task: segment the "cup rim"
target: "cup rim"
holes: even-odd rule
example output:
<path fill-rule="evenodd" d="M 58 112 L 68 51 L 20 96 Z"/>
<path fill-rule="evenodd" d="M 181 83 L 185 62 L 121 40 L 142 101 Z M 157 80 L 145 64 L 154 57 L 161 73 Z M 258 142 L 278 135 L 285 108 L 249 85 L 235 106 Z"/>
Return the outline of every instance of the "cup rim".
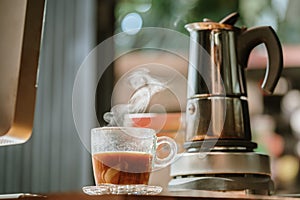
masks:
<path fill-rule="evenodd" d="M 133 135 L 134 137 L 139 136 L 139 138 L 145 138 L 156 137 L 156 132 L 155 130 L 150 128 L 136 127 L 131 127 L 115 126 L 105 126 L 103 127 L 96 127 L 91 129 L 91 134 L 96 133 L 96 131 L 103 130 L 112 130 L 110 131 L 118 130 L 126 133 L 126 130 L 130 131 L 131 130 L 145 130 L 141 132 L 144 134 L 137 135 Z"/>

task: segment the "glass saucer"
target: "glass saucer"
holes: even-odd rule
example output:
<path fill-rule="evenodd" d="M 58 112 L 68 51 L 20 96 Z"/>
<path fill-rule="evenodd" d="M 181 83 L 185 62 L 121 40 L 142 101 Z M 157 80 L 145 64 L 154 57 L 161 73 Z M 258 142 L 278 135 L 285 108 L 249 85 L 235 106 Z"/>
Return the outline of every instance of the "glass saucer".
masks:
<path fill-rule="evenodd" d="M 154 195 L 158 194 L 162 191 L 162 187 L 158 186 L 146 185 L 142 184 L 132 185 L 126 185 L 106 184 L 99 184 L 101 185 L 93 186 L 86 186 L 82 188 L 82 189 L 85 194 L 92 195 L 100 195 L 111 194 L 115 194 L 122 195 L 120 194 L 133 195 Z"/>

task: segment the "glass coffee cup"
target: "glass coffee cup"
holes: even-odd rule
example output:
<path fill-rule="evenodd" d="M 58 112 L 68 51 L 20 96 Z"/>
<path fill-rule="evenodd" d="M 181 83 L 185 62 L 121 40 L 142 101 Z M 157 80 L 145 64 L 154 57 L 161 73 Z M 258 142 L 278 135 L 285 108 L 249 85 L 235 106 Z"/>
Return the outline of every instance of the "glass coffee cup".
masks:
<path fill-rule="evenodd" d="M 94 177 L 96 186 L 88 186 L 83 188 L 83 191 L 88 194 L 159 194 L 162 190 L 161 186 L 148 185 L 149 178 L 152 171 L 165 167 L 173 161 L 177 152 L 177 146 L 174 140 L 166 136 L 157 137 L 155 130 L 147 128 L 129 127 L 103 127 L 101 128 L 95 128 L 91 130 L 91 149 Z M 157 154 L 158 147 L 166 147 L 169 149 L 168 154 L 163 157 L 159 157 Z"/>

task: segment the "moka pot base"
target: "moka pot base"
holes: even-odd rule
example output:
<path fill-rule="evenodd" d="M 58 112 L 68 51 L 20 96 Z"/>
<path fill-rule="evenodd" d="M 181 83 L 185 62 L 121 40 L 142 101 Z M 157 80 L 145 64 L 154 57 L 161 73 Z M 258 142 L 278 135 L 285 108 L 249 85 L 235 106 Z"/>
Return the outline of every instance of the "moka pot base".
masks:
<path fill-rule="evenodd" d="M 175 162 L 171 165 L 170 174 L 173 178 L 169 183 L 168 188 L 172 191 L 189 189 L 194 190 L 230 191 L 238 191 L 253 194 L 271 195 L 274 190 L 274 185 L 270 176 L 271 174 L 269 156 L 253 152 L 196 152 L 194 153 L 185 153 L 179 154 Z"/>

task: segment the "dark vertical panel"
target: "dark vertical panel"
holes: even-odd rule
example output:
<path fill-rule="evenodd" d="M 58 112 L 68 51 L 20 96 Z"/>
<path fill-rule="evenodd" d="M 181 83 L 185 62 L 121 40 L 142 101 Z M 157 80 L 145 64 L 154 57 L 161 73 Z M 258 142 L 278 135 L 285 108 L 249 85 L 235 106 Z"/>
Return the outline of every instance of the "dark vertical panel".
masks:
<path fill-rule="evenodd" d="M 75 37 L 77 42 L 75 42 L 75 55 L 76 61 L 82 60 L 81 61 L 80 65 L 84 59 L 86 59 L 87 54 L 82 54 L 82 52 L 89 52 L 93 49 L 89 49 L 90 46 L 81 46 L 81 43 L 85 43 L 91 45 L 94 49 L 97 45 L 96 34 L 97 23 L 96 13 L 97 3 L 96 5 L 97 0 L 90 0 L 90 4 L 85 5 L 83 1 L 76 1 L 75 16 L 75 21 L 83 26 L 75 26 Z M 97 122 L 90 121 L 90 114 L 88 109 L 86 108 L 89 103 L 89 98 L 92 92 L 90 88 L 91 85 L 95 84 L 95 76 L 97 73 L 90 71 L 85 74 L 85 82 L 83 86 L 84 89 L 83 94 L 81 101 L 82 102 L 82 106 L 81 110 L 85 120 L 83 123 L 84 131 L 90 124 L 94 124 Z M 80 181 L 82 183 L 81 187 L 84 185 L 89 185 L 94 184 L 92 177 L 91 157 L 88 151 L 81 146 L 81 152 L 77 155 L 82 157 L 82 161 L 80 165 Z M 87 131 L 84 136 L 84 140 L 89 141 L 90 137 L 90 133 L 91 132 Z M 91 35 L 89 36 L 96 39 L 91 43 L 84 35 Z M 82 12 L 82 8 L 92 11 L 93 15 L 87 14 L 90 12 Z M 93 26 L 94 32 L 89 31 Z"/>
<path fill-rule="evenodd" d="M 4 148 L 6 147 L 0 147 L 0 181 L 1 179 L 0 186 L 0 191 L 4 191 L 5 189 L 5 184 L 6 180 L 5 177 L 6 179 L 5 175 L 6 173 L 4 169 L 5 169 L 6 161 L 5 163 L 6 159 L 6 153 Z"/>
<path fill-rule="evenodd" d="M 81 181 L 81 168 L 83 167 L 81 163 L 85 162 L 85 158 L 90 156 L 87 154 L 82 154 L 81 151 L 86 151 L 82 147 L 73 124 L 72 115 L 72 106 L 71 108 L 73 81 L 68 80 L 74 80 L 76 73 L 68 73 L 78 68 L 83 60 L 92 49 L 93 45 L 89 46 L 81 44 L 91 44 L 91 38 L 95 38 L 95 19 L 94 0 L 83 1 L 77 0 L 71 7 L 65 8 L 65 19 L 65 38 L 66 38 L 64 47 L 65 54 L 64 58 L 65 62 L 63 87 L 64 93 L 64 102 L 70 102 L 70 104 L 63 107 L 64 112 L 62 114 L 62 124 L 67 127 L 62 134 L 62 140 L 64 143 L 62 154 L 63 159 L 61 164 L 62 169 L 65 173 L 61 174 L 61 190 L 70 190 L 73 188 L 80 188 L 84 185 Z M 76 59 L 74 49 L 80 52 L 82 59 Z M 92 81 L 94 72 L 91 72 L 91 75 L 87 81 Z M 80 163 L 78 163 L 78 158 L 82 159 Z M 72 0 L 67 0 L 69 6 L 71 1 Z M 77 21 L 77 17 L 82 19 Z M 89 178 L 92 174 L 87 174 Z M 90 162 L 88 162 L 89 166 L 90 168 Z M 76 40 L 78 36 L 79 40 Z"/>
<path fill-rule="evenodd" d="M 21 161 L 22 165 L 21 170 L 21 179 L 20 181 L 21 187 L 19 191 L 31 191 L 31 187 L 32 179 L 31 181 L 32 172 L 31 167 L 32 169 L 32 139 L 30 139 L 27 143 L 22 146 L 23 148 L 21 153 L 22 157 Z"/>
<path fill-rule="evenodd" d="M 49 167 L 53 161 L 49 158 L 49 153 L 51 149 L 51 132 L 52 120 L 50 119 L 52 107 L 49 101 L 53 95 L 52 84 L 54 56 L 54 37 L 55 25 L 54 21 L 55 15 L 55 1 L 49 0 L 47 2 L 46 22 L 44 31 L 45 33 L 43 42 L 40 68 L 39 81 L 38 96 L 36 108 L 37 108 L 36 113 L 34 133 L 34 139 L 33 143 L 40 143 L 40 145 L 37 145 L 33 152 L 39 151 L 41 155 L 40 158 L 34 157 L 35 167 L 41 168 L 39 173 L 37 173 L 33 170 L 31 174 L 37 176 L 35 182 L 38 185 L 34 188 L 36 192 L 37 191 L 45 191 L 49 190 L 50 186 L 50 172 Z M 41 150 L 37 150 L 38 147 Z"/>
<path fill-rule="evenodd" d="M 14 148 L 9 147 L 9 148 L 6 149 L 7 155 L 5 162 L 6 162 L 5 171 L 7 172 L 5 176 L 6 183 L 5 184 L 5 190 L 9 191 L 11 187 L 12 189 L 14 185 L 15 175 L 15 170 L 17 170 L 15 166 L 14 160 L 15 162 L 15 157 L 18 155 L 13 153 L 17 153 Z"/>
<path fill-rule="evenodd" d="M 52 85 L 51 85 L 53 70 L 52 66 L 54 57 L 53 52 L 53 48 L 54 42 L 47 42 L 49 41 L 53 41 L 54 25 L 53 21 L 54 17 L 55 5 L 53 0 L 47 0 L 46 9 L 44 33 L 42 40 L 42 45 L 40 57 L 39 76 L 36 107 L 33 134 L 30 142 L 25 145 L 32 148 L 30 152 L 29 150 L 27 156 L 31 157 L 31 161 L 25 160 L 26 166 L 26 171 L 24 172 L 23 187 L 23 191 L 37 192 L 37 193 L 49 190 L 50 171 L 49 168 L 51 161 L 49 157 L 50 145 L 50 139 L 51 135 L 49 134 L 51 126 L 51 104 L 49 100 L 52 95 Z"/>
<path fill-rule="evenodd" d="M 62 70 L 64 66 L 63 59 L 64 54 L 63 49 L 63 44 L 64 40 L 63 35 L 64 26 L 63 21 L 65 1 L 55 1 L 55 6 L 54 33 L 54 45 L 53 50 L 54 56 L 53 65 L 52 87 L 52 95 L 50 99 L 52 109 L 51 112 L 51 127 L 50 132 L 51 136 L 50 143 L 51 141 L 50 160 L 51 160 L 50 167 L 50 190 L 59 191 L 60 186 L 61 164 L 62 158 L 60 157 L 62 149 L 63 144 L 61 140 L 61 135 L 63 132 L 61 125 L 61 110 L 63 106 L 62 97 L 63 93 L 62 92 Z"/>
<path fill-rule="evenodd" d="M 22 152 L 24 148 L 25 147 L 21 147 L 23 146 L 18 145 L 17 148 L 13 149 L 16 151 L 12 152 L 15 154 L 13 163 L 14 163 L 15 168 L 14 172 L 14 176 L 12 184 L 14 184 L 11 186 L 15 188 L 15 189 L 20 191 L 21 189 L 21 181 L 19 180 L 22 174 L 22 170 L 23 164 L 21 165 L 19 165 L 19 162 L 22 162 Z"/>
<path fill-rule="evenodd" d="M 5 183 L 4 186 L 4 191 L 9 191 L 9 190 L 11 183 L 11 177 L 13 174 L 13 170 L 12 172 L 13 168 L 12 161 L 11 150 L 10 152 L 11 148 L 12 147 L 7 147 L 9 148 L 3 149 L 5 153 L 6 157 L 5 155 L 5 161 L 4 159 L 5 164 L 3 170 L 6 172 L 4 176 Z"/>
<path fill-rule="evenodd" d="M 71 145 L 77 146 L 78 145 L 72 136 L 73 127 L 71 107 L 71 104 L 62 106 L 61 120 L 62 126 L 61 140 L 63 144 L 61 155 L 63 159 L 61 161 L 61 170 L 65 172 L 61 174 L 61 180 L 60 184 L 61 186 L 60 190 L 68 190 L 73 187 L 76 182 L 76 170 L 73 169 L 76 168 L 76 159 L 73 159 L 75 154 L 77 156 L 77 148 L 75 148 Z M 63 59 L 64 67 L 62 73 L 63 80 L 62 81 L 62 90 L 64 94 L 62 100 L 64 102 L 71 102 L 72 92 L 72 81 L 74 78 L 72 71 L 74 71 L 74 63 L 75 65 L 73 54 L 75 40 L 74 39 L 75 33 L 74 28 L 75 24 L 74 17 L 75 6 L 76 2 L 72 3 L 70 0 L 66 0 L 64 8 L 64 16 L 60 19 L 64 22 L 63 35 L 64 40 L 63 47 L 64 55 Z"/>
<path fill-rule="evenodd" d="M 97 107 L 97 115 L 100 125 L 102 126 L 106 124 L 103 118 L 103 114 L 109 111 L 111 107 L 111 99 L 113 88 L 114 78 L 114 73 L 113 64 L 107 67 L 98 84 L 97 91 L 96 105 Z M 113 36 L 115 28 L 115 18 L 114 11 L 116 2 L 113 0 L 97 0 L 97 7 L 98 10 L 97 15 L 98 22 L 97 31 L 97 39 L 98 43 L 100 43 L 112 36 Z M 106 58 L 113 56 L 114 52 L 114 44 L 111 44 L 111 49 L 106 49 L 105 52 L 99 52 L 107 54 Z M 101 59 L 98 60 L 98 65 L 101 66 Z"/>

